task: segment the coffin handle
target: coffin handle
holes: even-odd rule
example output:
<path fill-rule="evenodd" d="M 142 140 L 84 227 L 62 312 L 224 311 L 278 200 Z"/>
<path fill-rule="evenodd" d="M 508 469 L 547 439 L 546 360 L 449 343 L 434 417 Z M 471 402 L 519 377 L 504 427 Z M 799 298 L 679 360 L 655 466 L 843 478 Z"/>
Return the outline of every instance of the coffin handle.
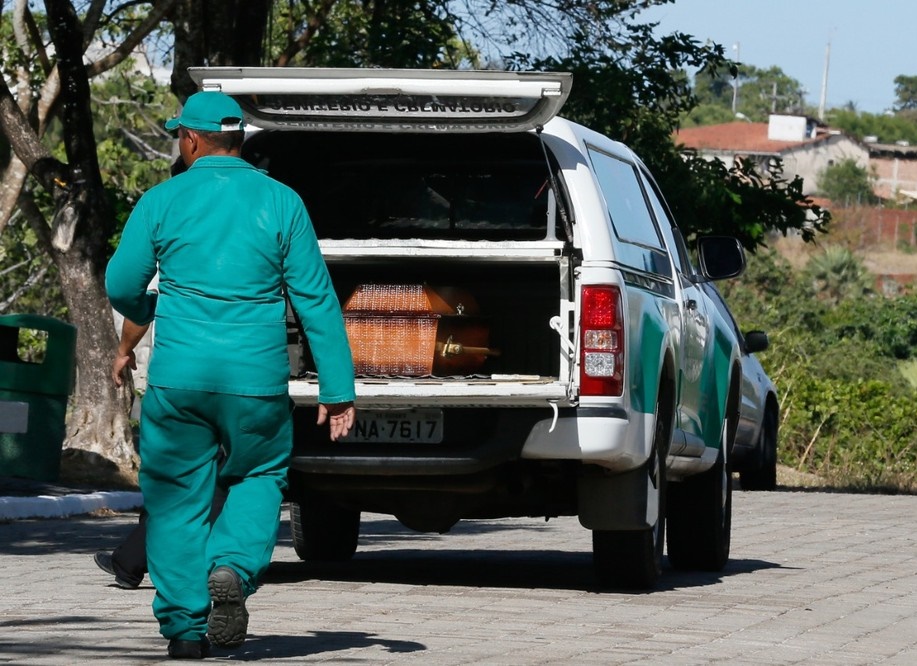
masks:
<path fill-rule="evenodd" d="M 488 347 L 470 346 L 466 346 L 457 342 L 453 342 L 453 336 L 449 336 L 445 342 L 436 342 L 436 351 L 443 357 L 456 356 L 464 354 L 474 355 L 497 356 L 501 354 L 500 350 L 492 349 Z"/>

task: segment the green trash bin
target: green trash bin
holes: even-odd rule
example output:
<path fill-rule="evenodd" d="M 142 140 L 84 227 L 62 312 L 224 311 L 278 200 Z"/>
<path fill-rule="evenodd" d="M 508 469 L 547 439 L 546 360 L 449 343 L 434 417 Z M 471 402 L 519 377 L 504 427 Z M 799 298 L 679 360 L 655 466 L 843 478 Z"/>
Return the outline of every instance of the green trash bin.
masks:
<path fill-rule="evenodd" d="M 55 481 L 59 478 L 62 446 L 65 436 L 65 423 L 68 398 L 73 389 L 75 376 L 76 326 L 51 317 L 29 314 L 0 315 L 0 477 L 18 477 L 46 481 Z M 20 357 L 20 334 L 22 330 L 43 331 L 46 337 L 44 359 L 40 362 L 31 362 Z"/>

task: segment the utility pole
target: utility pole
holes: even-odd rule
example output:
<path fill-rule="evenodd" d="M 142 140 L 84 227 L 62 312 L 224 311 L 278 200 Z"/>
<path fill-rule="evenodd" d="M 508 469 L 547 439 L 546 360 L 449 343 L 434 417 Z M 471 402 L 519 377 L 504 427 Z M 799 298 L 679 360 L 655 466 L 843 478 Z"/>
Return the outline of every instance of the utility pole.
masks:
<path fill-rule="evenodd" d="M 819 120 L 824 120 L 827 95 L 828 76 L 830 56 L 830 49 L 831 45 L 829 40 L 826 49 L 823 77 L 818 115 Z"/>
<path fill-rule="evenodd" d="M 735 115 L 737 110 L 737 103 L 739 84 L 739 74 L 737 68 L 737 71 L 733 86 L 732 111 L 733 115 Z M 737 67 L 740 57 L 740 43 L 736 42 L 732 47 L 736 53 L 736 59 Z"/>

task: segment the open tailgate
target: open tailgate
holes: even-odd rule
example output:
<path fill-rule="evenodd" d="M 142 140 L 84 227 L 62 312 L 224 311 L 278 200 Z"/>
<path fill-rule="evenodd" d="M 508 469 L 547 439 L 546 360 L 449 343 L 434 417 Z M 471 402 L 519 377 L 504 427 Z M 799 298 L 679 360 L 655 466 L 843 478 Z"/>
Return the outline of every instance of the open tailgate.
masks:
<path fill-rule="evenodd" d="M 524 131 L 542 126 L 557 114 L 569 95 L 572 79 L 570 73 L 509 72 L 497 71 L 238 67 L 190 68 L 189 74 L 202 90 L 217 90 L 232 96 L 241 104 L 248 126 L 261 129 L 289 129 L 335 131 L 465 132 Z"/>

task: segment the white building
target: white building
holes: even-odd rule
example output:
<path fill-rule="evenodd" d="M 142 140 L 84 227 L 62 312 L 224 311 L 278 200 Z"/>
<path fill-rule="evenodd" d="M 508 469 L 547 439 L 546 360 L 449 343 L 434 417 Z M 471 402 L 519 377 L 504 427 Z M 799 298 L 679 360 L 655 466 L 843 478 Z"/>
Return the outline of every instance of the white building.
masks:
<path fill-rule="evenodd" d="M 807 196 L 816 193 L 819 174 L 827 167 L 851 158 L 860 166 L 867 169 L 870 165 L 869 151 L 864 145 L 836 130 L 829 129 L 813 119 L 802 116 L 771 115 L 768 123 L 738 121 L 723 124 L 681 129 L 674 136 L 675 142 L 696 150 L 702 157 L 719 159 L 730 168 L 737 157 L 754 161 L 762 175 L 769 173 L 773 158 L 782 158 L 785 178 L 790 179 L 798 175 L 803 179 L 803 191 Z"/>

